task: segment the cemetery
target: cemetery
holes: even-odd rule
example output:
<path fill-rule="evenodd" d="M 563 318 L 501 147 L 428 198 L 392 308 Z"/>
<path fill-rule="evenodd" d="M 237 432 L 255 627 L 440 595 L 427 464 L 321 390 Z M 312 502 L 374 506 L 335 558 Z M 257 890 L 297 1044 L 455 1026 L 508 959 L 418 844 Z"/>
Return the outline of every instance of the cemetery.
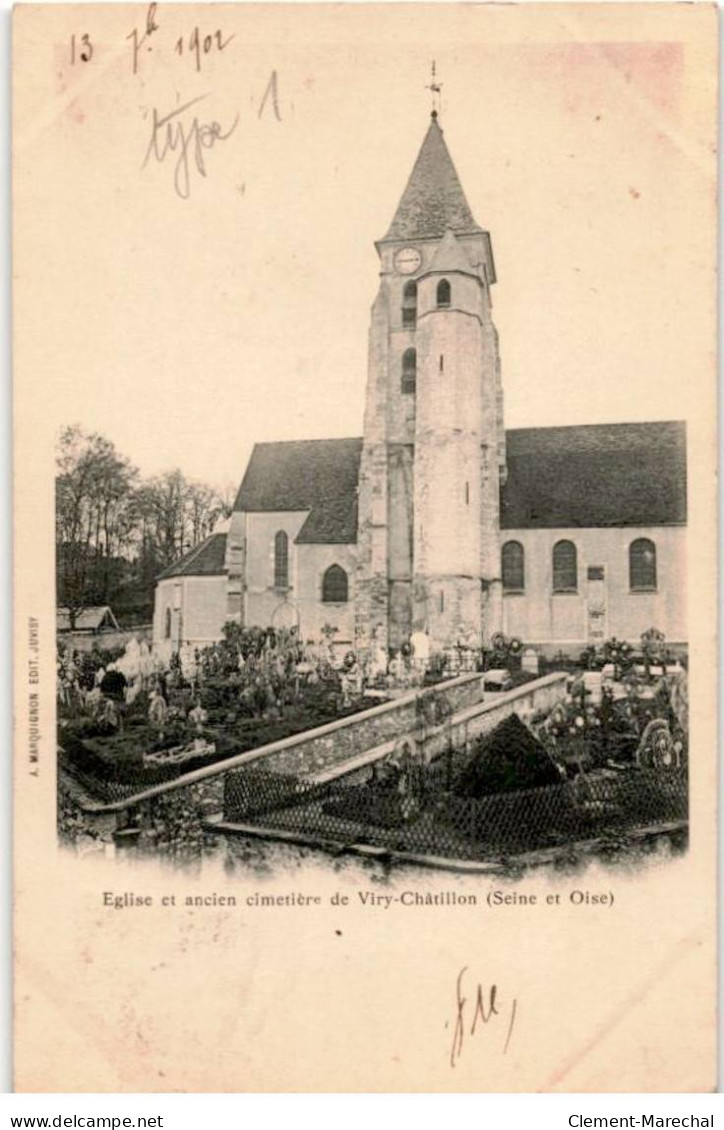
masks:
<path fill-rule="evenodd" d="M 203 650 L 174 652 L 167 667 L 157 660 L 144 642 L 131 641 L 120 656 L 108 653 L 59 654 L 59 743 L 68 762 L 102 791 L 109 782 L 130 791 L 178 778 L 181 774 L 360 710 L 367 704 L 356 678 L 344 664 L 339 672 L 333 665 L 329 649 L 303 648 L 293 632 L 242 631 L 232 626 L 223 641 Z"/>
<path fill-rule="evenodd" d="M 257 838 L 338 850 L 353 848 L 412 859 L 462 864 L 507 859 L 591 839 L 627 836 L 640 830 L 685 829 L 688 809 L 686 667 L 654 629 L 644 634 L 638 647 L 618 640 L 546 664 L 519 641 L 497 636 L 487 650 L 428 656 L 422 665 L 411 648 L 374 667 L 360 665 L 354 653 L 335 650 L 332 632 L 318 645 L 300 642 L 297 632 L 245 629 L 230 624 L 220 644 L 175 654 L 166 666 L 142 642 L 131 641 L 122 654 L 58 652 L 58 720 L 62 801 L 58 812 L 65 841 L 91 836 L 143 851 L 164 851 L 180 858 L 202 852 L 210 837 Z M 105 813 L 105 833 L 96 831 Z"/>
<path fill-rule="evenodd" d="M 363 436 L 268 439 L 255 443 L 237 492 L 227 497 L 174 471 L 147 481 L 104 437 L 67 427 L 59 442 L 57 548 L 60 618 L 58 727 L 61 833 L 66 840 L 181 856 L 204 850 L 209 841 L 260 841 L 457 865 L 512 858 L 593 840 L 610 842 L 687 826 L 686 425 L 681 421 L 505 428 L 501 363 L 491 295 L 496 273 L 490 235 L 473 219 L 435 111 L 389 229 L 376 243 L 381 285 L 371 313 Z M 115 653 L 99 648 L 113 608 L 148 620 L 153 605 L 152 646 L 137 638 Z M 91 647 L 75 651 L 70 637 L 88 629 Z"/>

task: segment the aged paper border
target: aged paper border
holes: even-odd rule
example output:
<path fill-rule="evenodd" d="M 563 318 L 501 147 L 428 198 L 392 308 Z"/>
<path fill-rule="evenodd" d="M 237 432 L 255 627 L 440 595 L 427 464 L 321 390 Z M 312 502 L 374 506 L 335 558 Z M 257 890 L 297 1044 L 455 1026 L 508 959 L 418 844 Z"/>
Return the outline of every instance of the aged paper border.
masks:
<path fill-rule="evenodd" d="M 171 1042 L 161 1061 L 172 1076 L 188 1056 L 183 1089 L 375 1089 L 443 1089 L 448 1090 L 509 1089 L 513 1076 L 483 1079 L 476 1070 L 462 1071 L 453 1084 L 430 1057 L 428 1032 L 435 1029 L 449 987 L 429 972 L 454 960 L 459 937 L 437 942 L 431 952 L 429 936 L 390 938 L 385 967 L 379 969 L 380 929 L 356 921 L 357 941 L 346 962 L 326 969 L 325 999 L 338 1003 L 350 999 L 349 962 L 353 958 L 366 989 L 351 989 L 363 1030 L 379 1038 L 377 1009 L 383 1000 L 401 996 L 391 1033 L 405 1041 L 400 1067 L 377 1063 L 372 1079 L 369 1044 L 354 1064 L 331 1036 L 334 1025 L 309 1060 L 289 1062 L 289 1048 L 301 1049 L 302 1019 L 319 1015 L 318 997 L 289 973 L 284 939 L 265 937 L 266 954 L 252 947 L 242 966 L 236 1005 L 247 1005 L 265 1054 L 242 1051 L 241 1064 L 229 1062 L 241 1029 L 227 1016 L 225 1026 L 207 1007 L 199 1010 L 201 1040 L 177 1041 L 171 1030 L 185 1014 L 169 1001 L 182 966 L 195 993 L 204 988 L 221 1000 L 228 979 L 216 979 L 201 957 L 210 932 L 220 933 L 220 968 L 235 968 L 241 936 L 224 936 L 221 920 L 198 927 L 190 923 L 154 947 L 154 957 L 177 965 L 149 998 L 142 990 L 148 955 L 129 953 L 140 939 L 132 926 L 109 927 L 78 895 L 106 878 L 55 856 L 53 828 L 37 816 L 48 813 L 48 790 L 39 798 L 20 770 L 16 777 L 17 1084 L 23 1090 L 159 1090 L 159 1067 L 147 1062 L 148 1042 L 141 1032 L 152 1015 Z M 625 940 L 638 959 L 645 950 L 645 978 L 632 971 L 635 990 L 607 1015 L 596 1036 L 563 1051 L 554 1069 L 538 1073 L 534 1064 L 516 1064 L 522 1089 L 657 1089 L 663 1077 L 667 1089 L 705 1089 L 713 1084 L 713 1075 L 701 1071 L 702 1061 L 712 1062 L 713 1016 L 713 914 L 714 760 L 692 774 L 692 810 L 695 815 L 689 854 L 666 873 L 637 886 L 638 899 L 623 911 L 612 947 L 620 962 Z M 715 748 L 714 638 L 712 632 L 715 562 L 712 533 L 715 498 L 712 450 L 713 380 L 689 435 L 691 483 L 689 590 L 700 595 L 691 605 L 692 746 Z M 40 606 L 45 623 L 53 622 L 45 571 L 29 569 L 29 562 L 49 559 L 53 529 L 32 527 L 19 516 L 38 512 L 37 478 L 16 473 L 16 654 L 20 672 L 26 647 L 25 623 L 31 609 Z M 643 1065 L 639 1049 L 646 1034 L 670 1028 L 672 999 L 679 1001 L 678 1032 L 696 1034 L 689 1059 L 681 1055 L 677 1071 L 668 1059 Z M 286 969 L 282 987 L 291 999 L 293 1037 L 279 1031 L 269 1015 L 267 994 L 246 1002 L 249 974 L 262 981 L 272 970 Z M 47 487 L 47 453 L 38 452 L 21 388 L 16 391 L 16 469 L 34 464 Z M 107 992 L 117 950 L 129 952 L 126 975 L 136 998 Z M 558 1021 L 601 1005 L 598 984 L 593 998 L 569 1002 L 562 993 Z M 664 926 L 655 946 L 646 952 L 641 935 L 641 899 L 647 899 L 646 918 Z M 577 938 L 590 955 L 602 956 L 601 922 L 598 930 L 586 930 Z M 497 957 L 507 949 L 508 928 L 486 932 L 486 944 Z M 560 954 L 561 936 L 544 925 L 535 945 Z M 421 1033 L 411 1032 L 398 1017 L 418 1009 L 421 986 L 431 995 L 415 1015 Z M 316 932 L 290 919 L 289 928 L 313 952 Z M 82 1020 L 67 1016 L 77 998 L 73 977 L 82 978 Z M 315 955 L 310 972 L 320 975 L 330 953 L 327 942 Z M 535 1023 L 537 1047 L 548 1041 L 550 1014 Z M 145 888 L 160 891 L 170 878 L 148 873 Z M 52 711 L 45 696 L 42 730 L 52 734 Z M 26 687 L 19 679 L 15 709 L 21 719 Z M 572 981 L 581 970 L 574 954 L 564 970 Z M 712 329 L 713 302 L 704 312 L 705 326 Z M 605 1038 L 607 1025 L 616 1035 L 614 1049 Z M 414 984 L 399 985 L 400 967 Z M 22 722 L 17 733 L 17 749 L 23 749 Z M 675 886 L 676 904 L 672 915 L 671 895 Z M 16 356 L 16 380 L 23 361 Z M 46 671 L 50 653 L 43 643 Z"/>

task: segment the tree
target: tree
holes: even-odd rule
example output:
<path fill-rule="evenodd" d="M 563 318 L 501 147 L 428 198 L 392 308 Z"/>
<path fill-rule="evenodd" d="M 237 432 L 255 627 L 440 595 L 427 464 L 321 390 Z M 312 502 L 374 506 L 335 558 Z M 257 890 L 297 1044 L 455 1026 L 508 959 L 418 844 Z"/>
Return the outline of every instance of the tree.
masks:
<path fill-rule="evenodd" d="M 95 433 L 86 433 L 77 425 L 64 429 L 59 439 L 57 459 L 56 498 L 57 597 L 59 604 L 68 608 L 71 628 L 75 627 L 77 617 L 89 602 L 108 603 L 118 560 L 127 552 L 135 536 L 135 488 L 138 472 L 125 457 L 118 453 L 111 441 Z"/>
<path fill-rule="evenodd" d="M 186 495 L 186 514 L 187 532 L 191 545 L 198 544 L 210 535 L 220 518 L 226 516 L 224 504 L 219 495 L 214 489 L 205 484 L 199 483 L 188 483 Z"/>
<path fill-rule="evenodd" d="M 152 612 L 155 581 L 161 571 L 208 536 L 220 518 L 229 515 L 233 500 L 230 490 L 226 499 L 208 485 L 187 480 L 179 469 L 142 481 L 136 468 L 104 436 L 85 432 L 77 425 L 64 429 L 58 443 L 56 490 L 57 595 L 59 605 L 68 607 L 72 629 L 82 609 L 93 604 L 111 604 L 117 595 L 135 617 Z"/>
<path fill-rule="evenodd" d="M 153 561 L 159 572 L 209 535 L 220 518 L 224 516 L 224 504 L 215 490 L 207 485 L 188 481 L 179 469 L 154 478 L 142 485 L 137 494 L 137 500 L 142 528 L 141 539 L 142 555 Z"/>

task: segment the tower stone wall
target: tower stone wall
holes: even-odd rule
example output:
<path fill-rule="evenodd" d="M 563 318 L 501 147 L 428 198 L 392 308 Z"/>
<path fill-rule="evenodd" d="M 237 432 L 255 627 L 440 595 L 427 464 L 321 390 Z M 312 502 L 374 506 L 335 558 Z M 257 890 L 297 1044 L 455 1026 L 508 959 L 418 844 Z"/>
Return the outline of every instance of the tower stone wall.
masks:
<path fill-rule="evenodd" d="M 389 232 L 377 246 L 381 264 L 380 289 L 372 310 L 364 435 L 359 485 L 356 640 L 359 649 L 398 648 L 416 631 L 427 632 L 433 647 L 445 649 L 463 641 L 477 647 L 503 626 L 500 581 L 499 488 L 505 460 L 501 380 L 496 331 L 491 318 L 490 287 L 495 277 L 490 238 L 473 220 L 437 122 L 433 119 Z"/>
<path fill-rule="evenodd" d="M 364 441 L 360 464 L 358 495 L 358 527 L 355 626 L 355 639 L 358 649 L 369 651 L 376 645 L 386 649 L 389 645 L 388 523 L 388 451 L 387 432 L 390 340 L 387 284 L 383 277 L 378 295 L 372 307 L 369 337 L 368 371 L 364 423 Z"/>

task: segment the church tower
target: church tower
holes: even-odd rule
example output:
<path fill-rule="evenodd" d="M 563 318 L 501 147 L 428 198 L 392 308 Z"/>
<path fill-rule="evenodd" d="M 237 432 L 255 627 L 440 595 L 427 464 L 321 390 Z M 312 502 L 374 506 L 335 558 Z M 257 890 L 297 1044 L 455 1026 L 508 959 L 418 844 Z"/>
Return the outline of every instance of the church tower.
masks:
<path fill-rule="evenodd" d="M 389 230 L 376 245 L 381 264 L 379 292 L 372 307 L 363 446 L 360 469 L 355 641 L 360 649 L 402 646 L 415 631 L 428 634 L 433 651 L 464 643 L 478 647 L 502 628 L 499 493 L 505 470 L 505 440 L 497 333 L 492 321 L 490 290 L 495 274 L 490 236 L 474 221 L 434 111 L 428 131 Z"/>

